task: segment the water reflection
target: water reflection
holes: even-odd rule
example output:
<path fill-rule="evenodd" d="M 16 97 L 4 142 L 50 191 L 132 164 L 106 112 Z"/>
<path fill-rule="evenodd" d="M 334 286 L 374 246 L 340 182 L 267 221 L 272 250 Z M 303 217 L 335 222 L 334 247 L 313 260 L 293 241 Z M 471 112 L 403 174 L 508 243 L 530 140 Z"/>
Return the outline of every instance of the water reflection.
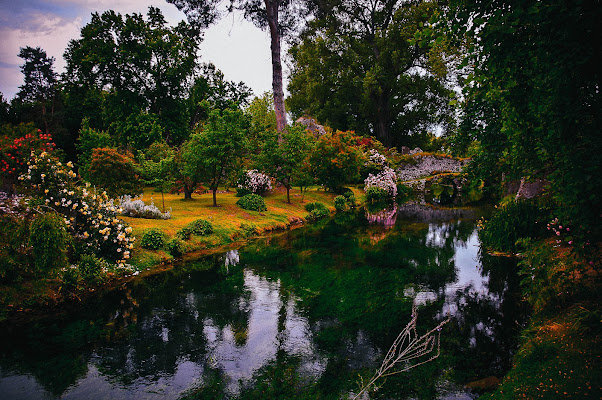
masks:
<path fill-rule="evenodd" d="M 454 382 L 461 383 L 491 375 L 500 375 L 509 365 L 520 322 L 516 312 L 520 299 L 514 267 L 508 259 L 499 260 L 480 253 L 474 220 L 462 220 L 458 211 L 408 206 L 398 207 L 394 225 L 373 225 L 380 220 L 359 215 L 325 222 L 318 227 L 293 231 L 266 240 L 258 240 L 244 248 L 177 267 L 172 271 L 128 284 L 123 288 L 93 299 L 70 314 L 26 326 L 4 326 L 0 331 L 0 393 L 9 393 L 11 398 L 56 398 L 175 399 L 187 394 L 192 398 L 337 398 L 357 388 L 358 375 L 370 376 L 391 343 L 410 318 L 412 302 L 421 302 L 419 329 L 428 330 L 447 314 L 454 317 L 442 336 L 442 356 L 435 361 L 388 381 L 376 398 L 443 398 L 455 390 Z M 385 233 L 374 241 L 375 232 Z"/>

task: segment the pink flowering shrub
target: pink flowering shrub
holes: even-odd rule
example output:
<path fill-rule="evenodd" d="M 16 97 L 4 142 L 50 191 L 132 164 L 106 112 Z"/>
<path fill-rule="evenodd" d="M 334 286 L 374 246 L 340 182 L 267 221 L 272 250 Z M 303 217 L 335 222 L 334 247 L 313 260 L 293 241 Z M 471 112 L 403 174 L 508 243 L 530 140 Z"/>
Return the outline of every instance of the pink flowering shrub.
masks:
<path fill-rule="evenodd" d="M 255 169 L 251 170 L 248 170 L 243 173 L 239 181 L 238 187 L 242 189 L 246 189 L 253 193 L 258 194 L 264 194 L 272 189 L 271 178 L 266 174 L 262 173 Z"/>
<path fill-rule="evenodd" d="M 384 166 L 383 170 L 376 174 L 369 174 L 367 178 L 364 181 L 364 189 L 367 193 L 371 188 L 377 188 L 387 193 L 388 197 L 395 198 L 397 194 L 397 177 L 395 171 L 388 166 Z"/>

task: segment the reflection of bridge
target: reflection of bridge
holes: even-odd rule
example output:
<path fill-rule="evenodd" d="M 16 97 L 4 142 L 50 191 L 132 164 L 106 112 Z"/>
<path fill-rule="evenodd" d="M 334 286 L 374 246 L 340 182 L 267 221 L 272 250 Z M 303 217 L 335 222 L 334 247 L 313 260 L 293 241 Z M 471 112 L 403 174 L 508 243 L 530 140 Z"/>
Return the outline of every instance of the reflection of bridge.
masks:
<path fill-rule="evenodd" d="M 466 208 L 467 209 L 451 208 L 440 208 L 426 204 L 420 204 L 416 202 L 407 202 L 397 207 L 397 216 L 404 219 L 417 220 L 426 223 L 440 221 L 447 221 L 457 219 L 475 219 L 477 216 L 474 209 Z"/>

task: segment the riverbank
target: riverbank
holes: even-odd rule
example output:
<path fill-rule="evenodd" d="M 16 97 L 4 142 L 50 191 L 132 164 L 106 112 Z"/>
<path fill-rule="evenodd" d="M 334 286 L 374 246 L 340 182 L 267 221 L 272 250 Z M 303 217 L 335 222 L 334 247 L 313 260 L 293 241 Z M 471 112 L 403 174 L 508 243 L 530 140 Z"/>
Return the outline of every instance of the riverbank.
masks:
<path fill-rule="evenodd" d="M 323 202 L 333 211 L 333 202 L 335 194 L 321 190 L 317 187 L 311 188 L 302 194 L 296 189 L 291 189 L 291 204 L 286 203 L 286 190 L 277 188 L 264 197 L 268 210 L 263 212 L 250 211 L 237 207 L 235 192 L 225 191 L 217 194 L 218 207 L 213 207 L 211 193 L 193 194 L 192 199 L 184 199 L 183 194 L 163 194 L 154 192 L 152 186 L 145 189 L 142 199 L 148 204 L 152 202 L 158 207 L 171 211 L 171 218 L 166 220 L 137 218 L 119 216 L 132 227 L 134 236 L 138 239 L 135 243 L 130 262 L 131 267 L 129 272 L 123 275 L 109 274 L 104 282 L 95 286 L 82 287 L 77 290 L 63 290 L 60 279 L 41 279 L 0 286 L 0 322 L 24 314 L 43 313 L 60 305 L 67 300 L 78 302 L 91 293 L 117 286 L 134 277 L 157 273 L 170 268 L 175 259 L 166 249 L 154 250 L 143 249 L 140 245 L 143 232 L 151 228 L 159 229 L 168 239 L 175 237 L 176 232 L 189 223 L 198 219 L 208 220 L 213 226 L 213 233 L 205 236 L 192 235 L 190 240 L 185 241 L 185 252 L 183 257 L 206 255 L 242 246 L 248 238 L 303 226 L 306 222 L 307 211 L 304 206 L 311 202 Z"/>
<path fill-rule="evenodd" d="M 602 326 L 600 302 L 600 273 L 596 266 L 574 255 L 565 247 L 555 245 L 555 241 L 550 240 L 534 244 L 527 253 L 523 268 L 527 265 L 533 271 L 533 279 L 523 281 L 523 291 L 527 300 L 533 305 L 533 312 L 527 328 L 523 331 L 521 344 L 514 358 L 512 369 L 508 372 L 497 389 L 482 398 L 491 400 L 532 399 L 579 399 L 588 398 L 597 399 L 602 397 L 601 338 Z M 537 269 L 545 269 L 545 276 L 537 275 Z M 598 256 L 601 248 L 598 244 Z"/>
<path fill-rule="evenodd" d="M 296 189 L 291 189 L 291 204 L 286 203 L 286 190 L 277 188 L 263 197 L 268 211 L 261 212 L 245 210 L 235 204 L 239 199 L 234 192 L 219 192 L 217 198 L 218 207 L 213 207 L 211 193 L 194 194 L 191 199 L 186 199 L 180 194 L 167 194 L 155 193 L 152 188 L 147 188 L 142 198 L 148 203 L 152 202 L 162 210 L 165 201 L 165 210 L 171 212 L 171 218 L 167 220 L 120 217 L 133 228 L 134 237 L 141 238 L 145 230 L 155 228 L 164 233 L 168 239 L 174 238 L 179 230 L 195 220 L 202 219 L 212 223 L 214 233 L 204 236 L 193 235 L 189 240 L 185 241 L 185 253 L 203 252 L 239 241 L 249 237 L 262 235 L 271 232 L 285 230 L 304 225 L 308 213 L 305 209 L 305 205 L 311 202 L 322 202 L 334 211 L 333 202 L 335 194 L 321 190 L 315 187 L 302 194 Z M 135 244 L 133 256 L 130 263 L 139 270 L 146 269 L 162 262 L 170 262 L 174 258 L 165 250 L 149 250 L 141 248 L 139 239 Z"/>

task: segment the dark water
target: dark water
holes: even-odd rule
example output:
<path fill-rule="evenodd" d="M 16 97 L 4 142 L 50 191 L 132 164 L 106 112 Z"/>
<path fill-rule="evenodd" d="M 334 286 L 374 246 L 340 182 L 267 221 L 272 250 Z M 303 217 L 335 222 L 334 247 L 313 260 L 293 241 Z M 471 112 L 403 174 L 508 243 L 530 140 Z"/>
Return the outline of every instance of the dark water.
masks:
<path fill-rule="evenodd" d="M 449 314 L 452 320 L 441 332 L 441 355 L 435 360 L 390 378 L 369 398 L 398 399 L 412 398 L 469 399 L 475 396 L 461 389 L 464 383 L 489 376 L 502 376 L 509 366 L 523 318 L 514 261 L 503 258 L 493 258 L 480 253 L 475 221 L 479 214 L 469 210 L 440 210 L 418 205 L 405 205 L 397 209 L 356 216 L 343 215 L 314 226 L 255 241 L 241 249 L 178 266 L 174 270 L 134 282 L 90 300 L 65 315 L 20 325 L 0 327 L 0 399 L 175 399 L 184 396 L 201 399 L 243 398 L 248 399 L 339 399 L 358 390 L 360 377 L 369 378 L 381 362 L 384 354 L 411 317 L 412 302 L 419 304 L 418 333 L 426 332 Z"/>

